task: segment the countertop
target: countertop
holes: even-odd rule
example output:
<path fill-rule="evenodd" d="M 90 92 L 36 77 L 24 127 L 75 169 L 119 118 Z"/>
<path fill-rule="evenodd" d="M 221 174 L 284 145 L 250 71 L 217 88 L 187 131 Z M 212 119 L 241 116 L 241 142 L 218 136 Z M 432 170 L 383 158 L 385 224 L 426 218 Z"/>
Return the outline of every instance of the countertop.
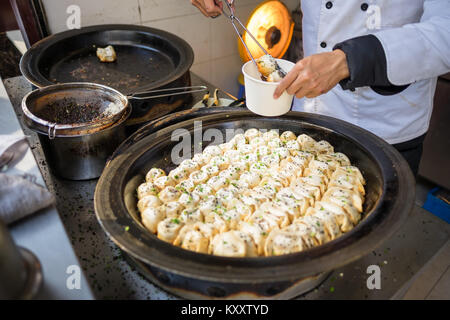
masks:
<path fill-rule="evenodd" d="M 7 227 L 17 245 L 31 250 L 37 257 L 41 264 L 44 281 L 36 299 L 93 299 L 93 295 L 89 285 L 83 273 L 80 274 L 80 289 L 69 289 L 66 284 L 69 275 L 67 271 L 68 267 L 74 265 L 81 266 L 75 254 L 57 210 L 55 206 L 51 206 L 12 224 Z M 24 134 L 14 111 L 2 82 L 0 80 L 0 134 L 5 134 L 13 136 L 23 136 Z M 8 169 L 5 173 L 17 175 L 29 174 L 35 176 L 38 184 L 45 185 L 44 181 L 30 148 L 24 156 L 13 168 Z"/>
<path fill-rule="evenodd" d="M 146 280 L 126 262 L 120 250 L 105 234 L 96 220 L 93 203 L 94 190 L 97 180 L 83 181 L 69 181 L 58 178 L 49 173 L 37 136 L 21 124 L 24 131 L 29 136 L 28 140 L 41 172 L 47 186 L 56 196 L 56 206 L 73 247 L 96 298 L 103 299 L 177 299 L 172 295 L 167 293 Z M 450 231 L 449 225 L 416 205 L 404 226 L 375 251 L 350 264 L 336 270 L 318 287 L 312 291 L 299 297 L 299 299 L 388 299 L 398 297 L 410 280 L 449 239 Z M 22 76 L 5 80 L 5 85 L 18 118 L 22 118 L 20 104 L 22 97 L 32 89 Z M 369 276 L 366 269 L 371 265 L 378 265 L 381 269 L 381 289 L 368 289 L 366 283 Z M 192 73 L 192 85 L 208 84 Z M 200 100 L 198 95 L 193 101 Z M 411 186 L 412 191 L 416 186 Z"/>

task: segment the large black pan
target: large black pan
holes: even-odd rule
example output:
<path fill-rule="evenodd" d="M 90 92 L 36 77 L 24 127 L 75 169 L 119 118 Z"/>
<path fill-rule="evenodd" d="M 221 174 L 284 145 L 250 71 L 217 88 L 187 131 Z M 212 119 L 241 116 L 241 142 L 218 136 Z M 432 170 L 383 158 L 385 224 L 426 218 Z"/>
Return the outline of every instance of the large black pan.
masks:
<path fill-rule="evenodd" d="M 182 39 L 165 31 L 143 26 L 127 25 L 98 25 L 63 32 L 52 35 L 34 44 L 23 56 L 20 63 L 20 69 L 25 78 L 37 87 L 41 88 L 52 84 L 74 82 L 88 82 L 106 85 L 113 88 L 126 95 L 162 88 L 190 86 L 190 79 L 189 70 L 193 62 L 194 55 L 191 47 Z M 186 103 L 190 102 L 191 95 L 184 95 L 146 101 L 133 102 L 133 113 L 127 124 L 139 124 L 168 113 Z M 117 61 L 110 63 L 101 63 L 96 55 L 96 47 L 104 47 L 108 45 L 113 45 L 117 53 Z"/>
<path fill-rule="evenodd" d="M 168 290 L 183 297 L 239 297 L 254 298 L 269 297 L 288 298 L 310 289 L 315 280 L 320 280 L 326 272 L 355 260 L 375 249 L 404 222 L 412 208 L 414 196 L 414 180 L 408 165 L 398 152 L 384 141 L 369 132 L 345 122 L 326 116 L 295 112 L 276 118 L 264 118 L 238 108 L 209 108 L 205 110 L 180 112 L 170 115 L 144 127 L 123 143 L 109 161 L 97 185 L 95 196 L 95 209 L 97 217 L 103 228 L 115 243 L 128 254 L 146 276 Z M 276 257 L 240 258 L 229 258 L 196 253 L 181 249 L 159 240 L 144 228 L 140 221 L 136 206 L 135 188 L 143 182 L 145 173 L 153 166 L 170 169 L 174 166 L 170 161 L 171 149 L 178 141 L 171 141 L 171 133 L 176 129 L 185 128 L 193 135 L 194 121 L 202 121 L 203 129 L 214 128 L 224 131 L 228 128 L 273 128 L 292 131 L 297 134 L 306 133 L 317 139 L 327 139 L 337 150 L 348 155 L 354 165 L 360 168 L 367 181 L 367 197 L 364 206 L 364 219 L 355 229 L 339 238 L 324 245 L 298 253 Z"/>

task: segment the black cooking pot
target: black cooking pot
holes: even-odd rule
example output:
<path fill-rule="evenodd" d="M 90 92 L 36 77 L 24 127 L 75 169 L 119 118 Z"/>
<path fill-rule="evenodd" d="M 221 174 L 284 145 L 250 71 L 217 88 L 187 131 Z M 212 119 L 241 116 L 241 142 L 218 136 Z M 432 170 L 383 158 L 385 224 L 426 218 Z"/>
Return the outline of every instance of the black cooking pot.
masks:
<path fill-rule="evenodd" d="M 414 195 L 414 179 L 406 162 L 394 148 L 370 132 L 340 120 L 326 116 L 296 112 L 291 112 L 278 118 L 264 118 L 239 108 L 209 108 L 205 110 L 189 111 L 172 114 L 143 127 L 120 146 L 109 161 L 97 185 L 95 193 L 95 209 L 98 220 L 111 239 L 127 254 L 145 276 L 169 291 L 185 298 L 290 298 L 309 290 L 316 285 L 332 270 L 357 259 L 372 251 L 396 231 L 405 220 L 413 207 Z M 297 253 L 275 257 L 231 258 L 195 253 L 159 240 L 142 225 L 136 206 L 137 201 L 135 190 L 151 167 L 159 167 L 169 171 L 175 166 L 170 161 L 172 147 L 179 141 L 171 141 L 171 134 L 176 129 L 185 128 L 193 135 L 195 121 L 202 121 L 202 129 L 215 128 L 223 131 L 230 128 L 249 128 L 291 130 L 296 134 L 305 133 L 318 140 L 324 139 L 330 142 L 338 152 L 348 155 L 352 163 L 360 168 L 367 182 L 363 220 L 353 230 L 326 244 Z"/>
<path fill-rule="evenodd" d="M 158 89 L 190 86 L 191 82 L 189 71 L 194 59 L 193 50 L 186 41 L 170 33 L 158 29 L 142 26 L 113 24 L 115 25 L 97 25 L 63 32 L 52 35 L 34 44 L 23 56 L 20 63 L 20 68 L 24 77 L 35 86 L 39 88 L 58 83 L 79 82 L 88 82 L 102 84 L 113 88 L 126 95 Z M 192 95 L 172 96 L 162 98 L 132 102 L 133 111 L 131 117 L 127 121 L 127 126 L 135 128 L 144 123 L 173 111 L 177 108 L 191 102 Z M 117 53 L 117 61 L 110 63 L 101 63 L 96 55 L 96 48 L 112 45 Z"/>

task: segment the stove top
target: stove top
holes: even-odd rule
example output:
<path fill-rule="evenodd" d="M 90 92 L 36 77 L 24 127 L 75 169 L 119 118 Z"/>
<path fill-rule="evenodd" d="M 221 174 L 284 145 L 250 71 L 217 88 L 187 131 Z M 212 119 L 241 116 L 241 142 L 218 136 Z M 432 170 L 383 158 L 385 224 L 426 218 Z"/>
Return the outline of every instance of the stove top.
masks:
<path fill-rule="evenodd" d="M 37 135 L 23 126 L 24 133 L 29 136 L 29 141 L 33 152 L 49 190 L 55 194 L 57 201 L 56 205 L 78 259 L 96 298 L 101 299 L 178 299 L 147 280 L 133 267 L 129 264 L 121 251 L 107 236 L 98 223 L 94 212 L 93 199 L 97 180 L 83 181 L 70 181 L 55 177 L 49 172 Z M 394 236 L 372 253 L 350 264 L 336 270 L 317 288 L 298 298 L 303 299 L 388 299 L 394 296 L 442 246 L 448 239 L 448 226 L 416 205 L 409 220 Z M 13 106 L 19 118 L 22 117 L 20 105 L 22 97 L 32 89 L 22 76 L 5 80 L 5 86 L 10 95 Z M 372 265 L 380 265 L 382 277 L 382 290 L 369 290 L 366 285 L 368 275 L 367 268 Z M 213 93 L 214 87 L 191 72 L 192 85 L 207 85 Z M 201 100 L 202 94 L 194 97 L 193 102 Z"/>

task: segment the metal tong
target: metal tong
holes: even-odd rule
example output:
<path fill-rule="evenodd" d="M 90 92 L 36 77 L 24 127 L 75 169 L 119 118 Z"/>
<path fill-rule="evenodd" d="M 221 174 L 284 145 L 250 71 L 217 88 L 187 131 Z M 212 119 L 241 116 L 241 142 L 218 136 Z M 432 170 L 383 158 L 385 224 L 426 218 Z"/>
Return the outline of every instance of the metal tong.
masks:
<path fill-rule="evenodd" d="M 234 0 L 228 1 L 229 0 L 224 0 L 229 11 L 229 14 L 225 12 L 224 13 L 230 20 L 233 27 L 234 27 L 235 31 L 239 37 L 240 41 L 241 41 L 256 67 L 257 67 L 257 63 L 246 44 L 242 37 L 242 36 L 235 23 L 236 20 L 238 23 L 245 31 L 255 42 L 261 49 L 266 55 L 270 55 L 267 51 L 257 40 L 245 26 L 240 20 L 240 19 L 235 16 L 235 11 L 233 7 Z M 261 77 L 264 78 L 261 74 L 258 69 L 257 70 Z"/>
<path fill-rule="evenodd" d="M 203 85 L 196 86 L 192 86 L 172 88 L 159 89 L 155 90 L 140 92 L 136 92 L 126 97 L 132 99 L 140 100 L 158 98 L 169 96 L 179 95 L 198 92 L 207 91 L 207 87 Z"/>

